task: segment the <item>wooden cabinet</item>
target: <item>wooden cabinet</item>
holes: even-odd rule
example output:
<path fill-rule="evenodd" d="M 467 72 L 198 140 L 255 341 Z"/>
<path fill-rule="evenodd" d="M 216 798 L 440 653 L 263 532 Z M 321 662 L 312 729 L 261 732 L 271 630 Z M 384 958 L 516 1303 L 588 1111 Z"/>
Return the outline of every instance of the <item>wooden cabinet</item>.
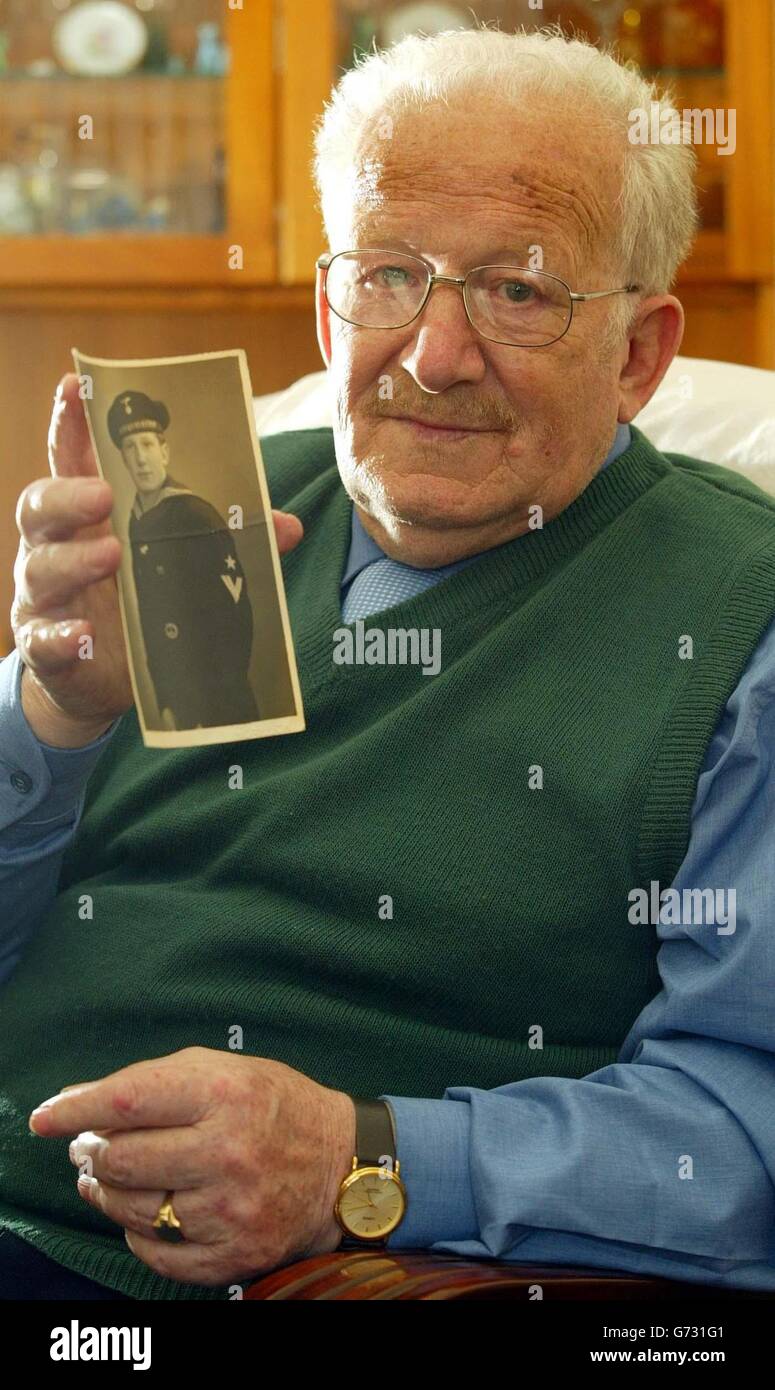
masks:
<path fill-rule="evenodd" d="M 678 107 L 735 110 L 737 150 L 724 158 L 708 143 L 698 147 L 703 228 L 679 283 L 690 313 L 684 351 L 775 366 L 773 89 L 774 0 L 546 0 L 538 11 L 517 0 L 421 4 L 398 0 L 124 0 L 149 28 L 149 45 L 143 62 L 125 75 L 100 77 L 64 73 L 55 36 L 72 0 L 0 0 L 0 310 L 110 303 L 115 313 L 138 304 L 176 312 L 299 307 L 314 282 L 314 263 L 325 242 L 310 175 L 313 125 L 333 84 L 359 49 L 392 41 L 418 21 L 471 22 L 471 12 L 506 29 L 561 19 L 595 38 L 614 39 L 624 55 L 672 81 Z M 229 54 L 229 69 L 220 76 L 209 71 L 202 30 L 209 26 Z"/>
<path fill-rule="evenodd" d="M 736 111 L 736 150 L 724 157 L 712 143 L 698 143 L 702 228 L 681 285 L 748 287 L 762 313 L 755 354 L 762 365 L 768 343 L 767 305 L 774 277 L 774 0 L 545 0 L 538 11 L 517 0 L 419 4 L 404 0 L 125 0 L 143 14 L 151 38 L 143 65 L 124 76 L 71 75 L 61 69 L 55 33 L 72 0 L 0 0 L 0 290 L 49 286 L 109 286 L 119 292 L 146 286 L 174 289 L 206 286 L 231 292 L 256 286 L 311 285 L 324 238 L 310 178 L 313 125 L 336 79 L 353 61 L 353 52 L 400 38 L 416 18 L 424 26 L 472 23 L 472 13 L 505 29 L 546 24 L 558 18 L 595 40 L 611 40 L 647 74 L 669 79 L 679 108 Z M 228 73 L 212 76 L 197 48 L 205 25 L 217 29 L 229 55 Z"/>

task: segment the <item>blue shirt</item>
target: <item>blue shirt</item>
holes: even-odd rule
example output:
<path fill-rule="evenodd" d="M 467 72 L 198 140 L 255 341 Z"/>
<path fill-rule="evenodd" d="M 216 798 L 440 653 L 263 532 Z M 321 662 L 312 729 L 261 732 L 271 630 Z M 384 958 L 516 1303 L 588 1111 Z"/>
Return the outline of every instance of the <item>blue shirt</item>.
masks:
<path fill-rule="evenodd" d="M 758 645 L 729 701 L 707 750 L 693 805 L 689 848 L 672 886 L 678 889 L 735 887 L 737 898 L 735 934 L 719 938 L 704 926 L 658 925 L 658 961 L 663 987 L 635 1020 L 616 1062 L 583 1078 L 539 1077 L 487 1090 L 451 1085 L 440 1100 L 386 1095 L 395 1116 L 401 1172 L 408 1188 L 408 1212 L 387 1245 L 544 1264 L 574 1264 L 725 1286 L 775 1290 L 775 953 L 772 827 L 775 822 L 775 621 Z M 0 932 L 0 981 L 10 973 L 57 888 L 62 853 L 76 830 L 89 774 L 114 730 L 82 750 L 51 749 L 37 741 L 20 710 L 18 654 L 0 661 L 0 879 L 4 908 Z M 383 554 L 353 515 L 352 543 L 342 583 L 344 591 L 360 569 Z M 629 443 L 629 428 L 621 426 L 603 468 Z M 438 581 L 469 559 L 433 572 Z M 648 930 L 623 922 L 622 930 Z"/>

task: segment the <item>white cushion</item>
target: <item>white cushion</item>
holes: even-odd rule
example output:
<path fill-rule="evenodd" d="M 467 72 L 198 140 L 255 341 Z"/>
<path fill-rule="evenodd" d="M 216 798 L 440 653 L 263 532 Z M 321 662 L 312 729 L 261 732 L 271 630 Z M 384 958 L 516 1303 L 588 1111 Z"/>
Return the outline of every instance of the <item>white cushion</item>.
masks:
<path fill-rule="evenodd" d="M 738 471 L 775 496 L 775 372 L 740 365 L 676 356 L 653 398 L 634 421 L 659 450 L 682 453 Z M 259 435 L 332 425 L 332 410 L 325 370 L 300 378 L 287 389 L 254 399 L 255 418 Z"/>
<path fill-rule="evenodd" d="M 254 411 L 258 435 L 264 435 L 298 429 L 313 428 L 332 425 L 332 413 L 327 384 L 326 370 L 303 376 L 284 390 L 254 398 Z"/>
<path fill-rule="evenodd" d="M 661 451 L 687 454 L 695 458 L 720 464 L 743 474 L 769 493 L 775 494 L 775 372 L 734 364 L 679 356 L 675 358 L 654 396 L 636 418 L 635 423 Z"/>

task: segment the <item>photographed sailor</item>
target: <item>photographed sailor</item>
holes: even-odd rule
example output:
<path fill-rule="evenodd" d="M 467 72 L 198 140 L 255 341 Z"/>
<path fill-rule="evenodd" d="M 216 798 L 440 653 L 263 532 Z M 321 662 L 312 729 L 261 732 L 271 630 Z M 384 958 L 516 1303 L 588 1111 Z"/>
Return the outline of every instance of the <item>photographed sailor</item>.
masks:
<path fill-rule="evenodd" d="M 217 510 L 168 473 L 170 447 L 165 435 L 171 419 L 166 405 L 131 389 L 115 397 L 107 416 L 109 435 L 121 453 L 136 489 L 128 529 L 139 612 L 149 671 L 164 726 L 174 730 L 254 721 L 260 717 L 249 680 L 253 619 L 245 579 L 231 532 Z"/>

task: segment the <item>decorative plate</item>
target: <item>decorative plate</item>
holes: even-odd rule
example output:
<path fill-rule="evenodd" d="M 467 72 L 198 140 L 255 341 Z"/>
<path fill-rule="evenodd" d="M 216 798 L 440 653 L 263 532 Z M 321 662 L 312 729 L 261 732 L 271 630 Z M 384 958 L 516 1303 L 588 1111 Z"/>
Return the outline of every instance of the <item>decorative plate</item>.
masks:
<path fill-rule="evenodd" d="M 133 70 L 142 61 L 148 42 L 148 31 L 141 17 L 118 0 L 84 0 L 79 5 L 63 14 L 54 27 L 52 38 L 56 57 L 65 71 L 75 75 L 96 76 L 120 76 Z"/>

